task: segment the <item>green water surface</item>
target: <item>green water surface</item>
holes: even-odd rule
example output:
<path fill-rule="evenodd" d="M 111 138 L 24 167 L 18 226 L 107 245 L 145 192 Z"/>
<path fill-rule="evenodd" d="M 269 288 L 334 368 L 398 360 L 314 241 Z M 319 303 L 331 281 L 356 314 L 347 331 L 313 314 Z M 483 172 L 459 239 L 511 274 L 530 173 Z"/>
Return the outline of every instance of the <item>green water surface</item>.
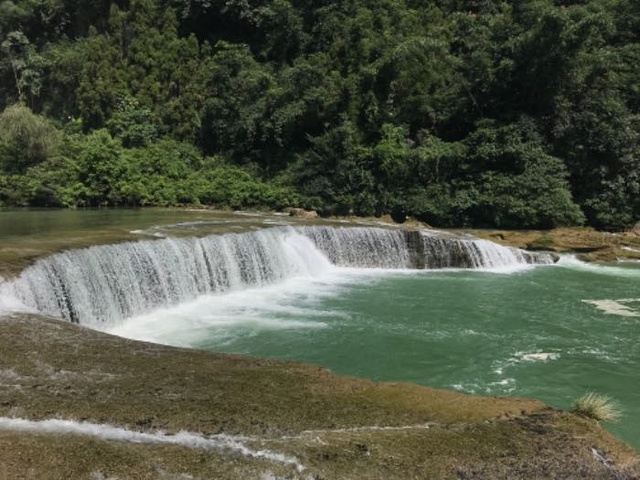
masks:
<path fill-rule="evenodd" d="M 583 300 L 623 299 L 630 315 L 640 314 L 640 268 L 632 265 L 625 267 L 586 266 L 546 267 L 506 275 L 486 272 L 435 272 L 410 275 L 383 274 L 377 279 L 351 285 L 308 306 L 306 316 L 309 322 L 321 322 L 326 328 L 255 328 L 249 323 L 210 329 L 208 337 L 193 343 L 212 350 L 299 360 L 325 366 L 338 373 L 378 380 L 403 381 L 485 395 L 513 395 L 537 398 L 559 408 L 569 408 L 573 400 L 589 390 L 604 393 L 618 399 L 624 414 L 621 423 L 605 425 L 608 429 L 635 447 L 640 447 L 640 317 L 608 314 Z M 299 312 L 271 312 L 262 314 L 282 321 L 302 318 Z M 304 306 L 308 299 L 302 295 L 293 305 Z"/>
<path fill-rule="evenodd" d="M 321 365 L 339 373 L 386 381 L 403 381 L 485 395 L 513 395 L 537 398 L 559 408 L 569 408 L 573 400 L 590 390 L 610 395 L 619 401 L 624 415 L 620 423 L 605 426 L 618 436 L 640 450 L 640 264 L 597 266 L 561 261 L 560 265 L 505 274 L 467 271 L 409 273 L 340 271 L 325 279 L 295 279 L 282 285 L 202 300 L 194 306 L 156 313 L 143 322 L 133 318 L 132 330 L 122 333 L 126 336 L 228 352 L 297 360 Z M 255 228 L 284 221 L 281 217 L 257 217 L 219 213 L 158 210 L 39 211 L 35 212 L 0 210 L 0 255 L 0 259 L 55 250 L 90 243 L 103 243 L 119 239 L 147 238 L 168 234 L 211 233 Z M 611 302 L 602 308 L 584 301 L 617 301 L 625 314 L 611 313 Z"/>

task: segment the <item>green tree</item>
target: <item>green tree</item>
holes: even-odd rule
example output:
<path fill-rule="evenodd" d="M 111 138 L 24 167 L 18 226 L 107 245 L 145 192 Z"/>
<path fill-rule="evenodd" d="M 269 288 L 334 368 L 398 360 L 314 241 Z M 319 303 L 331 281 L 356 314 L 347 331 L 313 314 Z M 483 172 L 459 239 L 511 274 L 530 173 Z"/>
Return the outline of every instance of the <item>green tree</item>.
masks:
<path fill-rule="evenodd" d="M 21 104 L 16 104 L 6 108 L 0 115 L 0 169 L 9 173 L 22 174 L 30 167 L 50 159 L 58 153 L 62 139 L 62 134 L 50 121 L 43 117 L 35 114 L 27 107 Z"/>
<path fill-rule="evenodd" d="M 44 67 L 44 60 L 36 51 L 34 46 L 30 43 L 28 38 L 20 31 L 15 31 L 8 34 L 6 38 L 0 45 L 1 50 L 7 58 L 13 75 L 17 96 L 18 102 L 33 104 L 35 98 L 39 96 L 42 85 L 42 71 Z"/>
<path fill-rule="evenodd" d="M 567 180 L 568 173 L 562 161 L 546 152 L 542 140 L 534 123 L 529 118 L 523 118 L 518 123 L 502 127 L 490 125 L 482 126 L 466 141 L 468 149 L 464 176 L 468 182 L 472 182 L 479 193 L 478 203 L 470 207 L 470 217 L 475 226 L 496 226 L 504 228 L 518 228 L 529 227 L 550 228 L 558 226 L 581 224 L 584 220 L 583 214 L 573 200 Z"/>
<path fill-rule="evenodd" d="M 378 201 L 376 194 L 376 182 L 372 171 L 374 163 L 371 149 L 361 144 L 357 130 L 352 122 L 345 120 L 341 125 L 321 136 L 310 139 L 312 146 L 308 151 L 300 155 L 288 174 L 290 178 L 311 201 L 310 206 L 325 213 L 342 214 L 372 215 L 379 212 Z"/>
<path fill-rule="evenodd" d="M 136 98 L 126 97 L 121 99 L 112 116 L 105 124 L 112 135 L 121 139 L 123 146 L 128 147 L 139 147 L 149 145 L 155 141 L 159 135 L 158 127 L 156 125 L 151 110 L 140 105 Z"/>
<path fill-rule="evenodd" d="M 76 193 L 76 204 L 82 206 L 118 205 L 124 203 L 117 187 L 126 177 L 129 166 L 124 160 L 122 147 L 119 141 L 113 139 L 106 130 L 97 130 L 81 140 L 79 145 L 78 162 L 80 170 L 79 179 L 82 186 Z"/>

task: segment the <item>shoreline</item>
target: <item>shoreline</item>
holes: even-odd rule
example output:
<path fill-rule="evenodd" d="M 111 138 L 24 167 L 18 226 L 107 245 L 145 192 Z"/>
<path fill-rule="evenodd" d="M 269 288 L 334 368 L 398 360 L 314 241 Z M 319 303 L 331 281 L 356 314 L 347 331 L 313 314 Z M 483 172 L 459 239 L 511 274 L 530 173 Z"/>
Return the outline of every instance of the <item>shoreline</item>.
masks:
<path fill-rule="evenodd" d="M 286 478 L 290 479 L 423 478 L 570 478 L 578 472 L 589 478 L 634 478 L 640 474 L 640 455 L 607 432 L 594 421 L 552 409 L 538 401 L 511 397 L 482 397 L 402 383 L 382 383 L 336 375 L 323 368 L 291 362 L 182 349 L 124 339 L 60 321 L 32 315 L 17 315 L 0 319 L 0 342 L 3 354 L 0 358 L 0 420 L 0 472 L 11 478 L 32 478 L 56 468 L 52 478 L 86 478 L 99 472 L 105 478 L 162 478 L 159 472 L 167 472 L 166 478 Z M 233 448 L 207 449 L 179 442 L 183 437 L 233 441 Z M 67 421 L 66 430 L 43 430 L 43 422 L 53 419 Z M 30 422 L 29 430 L 7 427 L 6 417 Z M 269 452 L 280 456 L 252 456 L 250 452 Z M 154 436 L 171 435 L 159 441 L 142 441 Z M 91 427 L 90 436 L 79 430 Z"/>
<path fill-rule="evenodd" d="M 551 251 L 557 253 L 575 253 L 581 261 L 593 263 L 613 263 L 619 261 L 633 261 L 640 260 L 640 234 L 630 231 L 615 233 L 603 232 L 585 227 L 574 227 L 570 228 L 559 228 L 551 230 L 499 230 L 495 229 L 481 230 L 460 230 L 490 241 L 531 251 Z"/>

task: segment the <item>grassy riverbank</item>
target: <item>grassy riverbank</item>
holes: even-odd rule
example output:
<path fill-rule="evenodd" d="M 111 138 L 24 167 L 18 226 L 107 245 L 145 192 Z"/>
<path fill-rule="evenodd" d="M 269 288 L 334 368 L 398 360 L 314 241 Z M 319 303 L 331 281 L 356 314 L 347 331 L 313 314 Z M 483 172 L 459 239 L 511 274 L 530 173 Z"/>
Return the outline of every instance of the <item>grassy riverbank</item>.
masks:
<path fill-rule="evenodd" d="M 127 340 L 58 321 L 32 316 L 11 317 L 0 319 L 0 369 L 0 416 L 37 420 L 57 418 L 112 425 L 143 432 L 186 430 L 199 433 L 240 435 L 250 447 L 279 452 L 295 458 L 306 468 L 302 473 L 277 462 L 222 452 L 212 453 L 175 445 L 141 445 L 64 435 L 0 431 L 0 478 L 84 478 L 99 474 L 109 478 L 191 478 L 177 475 L 192 475 L 198 478 L 262 478 L 268 471 L 283 478 L 573 478 L 615 478 L 619 474 L 640 475 L 640 457 L 593 422 L 550 409 L 538 401 L 513 398 L 477 397 L 405 384 L 383 384 L 335 375 L 321 368 L 299 364 L 186 350 Z M 607 467 L 593 455 L 593 447 L 612 464 Z M 380 431 L 371 427 L 397 427 Z"/>

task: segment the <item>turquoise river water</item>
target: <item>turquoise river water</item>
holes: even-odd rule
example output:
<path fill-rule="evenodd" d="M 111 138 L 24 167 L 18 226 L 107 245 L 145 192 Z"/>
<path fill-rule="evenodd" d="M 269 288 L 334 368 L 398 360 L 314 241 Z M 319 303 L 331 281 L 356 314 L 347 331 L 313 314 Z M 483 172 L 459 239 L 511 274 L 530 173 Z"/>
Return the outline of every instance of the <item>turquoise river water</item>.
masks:
<path fill-rule="evenodd" d="M 84 236 L 99 229 L 113 236 L 144 241 L 73 251 L 40 260 L 14 280 L 0 281 L 0 309 L 29 308 L 127 337 L 215 351 L 297 360 L 326 367 L 337 373 L 385 381 L 404 381 L 482 395 L 513 395 L 536 398 L 558 408 L 569 408 L 574 400 L 589 390 L 609 395 L 619 401 L 623 414 L 622 422 L 604 426 L 640 450 L 640 264 L 590 265 L 565 255 L 556 265 L 532 266 L 503 247 L 439 240 L 427 232 L 423 239 L 430 252 L 451 259 L 448 252 L 484 253 L 483 261 L 499 268 L 424 270 L 408 270 L 404 236 L 371 225 L 350 230 L 323 226 L 308 227 L 282 216 L 220 215 L 212 219 L 209 212 L 97 212 L 0 212 L 0 252 L 7 256 L 28 248 L 46 248 L 48 239 Z M 206 226 L 205 239 L 169 238 L 177 225 L 184 234 Z M 246 233 L 213 235 L 220 230 Z M 259 229 L 266 225 L 276 225 L 275 229 Z"/>
<path fill-rule="evenodd" d="M 606 427 L 635 447 L 640 449 L 640 269 L 636 265 L 591 266 L 566 257 L 559 264 L 506 272 L 447 271 L 409 272 L 341 270 L 316 279 L 295 279 L 278 285 L 206 298 L 130 320 L 112 331 L 123 336 L 225 352 L 299 360 L 324 366 L 338 373 L 386 381 L 404 381 L 484 395 L 513 395 L 538 398 L 557 408 L 568 408 L 574 400 L 589 390 L 613 396 L 623 409 L 623 421 Z"/>

